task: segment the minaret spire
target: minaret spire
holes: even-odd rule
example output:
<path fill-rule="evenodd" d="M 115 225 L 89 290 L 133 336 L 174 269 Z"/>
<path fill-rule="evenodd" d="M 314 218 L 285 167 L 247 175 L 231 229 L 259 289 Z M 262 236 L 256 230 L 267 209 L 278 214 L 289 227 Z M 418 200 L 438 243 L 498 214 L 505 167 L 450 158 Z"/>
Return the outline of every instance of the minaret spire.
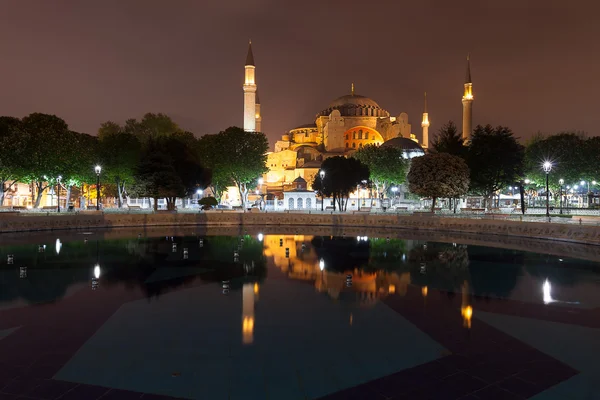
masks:
<path fill-rule="evenodd" d="M 466 144 L 470 140 L 472 131 L 472 104 L 474 99 L 473 94 L 471 74 L 470 61 L 470 55 L 467 55 L 467 61 L 466 76 L 464 86 L 464 93 L 462 98 L 463 110 L 463 122 L 462 137 Z"/>
<path fill-rule="evenodd" d="M 249 41 L 249 45 L 246 60 L 245 65 L 248 66 L 255 66 L 253 54 L 252 49 L 252 43 L 250 39 Z"/>
<path fill-rule="evenodd" d="M 352 81 L 351 86 L 351 95 L 354 96 L 355 91 L 354 84 Z"/>
<path fill-rule="evenodd" d="M 243 126 L 245 131 L 253 132 L 257 131 L 257 120 L 260 128 L 260 104 L 257 108 L 257 87 L 255 79 L 255 65 L 251 41 L 249 41 L 248 51 L 245 64 L 245 76 L 243 88 L 244 94 L 244 117 Z"/>
<path fill-rule="evenodd" d="M 424 99 L 423 116 L 421 127 L 422 125 L 422 147 L 425 149 L 429 148 L 428 147 L 428 129 L 430 125 L 428 117 L 427 104 L 427 94 L 425 91 L 424 95 Z"/>
<path fill-rule="evenodd" d="M 468 53 L 467 58 L 467 63 L 466 76 L 465 83 L 472 83 L 471 73 L 470 64 L 470 56 Z"/>

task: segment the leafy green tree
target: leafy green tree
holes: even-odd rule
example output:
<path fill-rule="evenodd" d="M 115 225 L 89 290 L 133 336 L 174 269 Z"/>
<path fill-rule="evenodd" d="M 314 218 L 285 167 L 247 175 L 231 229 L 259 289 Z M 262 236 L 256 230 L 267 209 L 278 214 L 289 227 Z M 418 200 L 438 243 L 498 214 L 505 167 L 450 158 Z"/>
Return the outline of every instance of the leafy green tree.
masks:
<path fill-rule="evenodd" d="M 0 117 L 0 207 L 3 203 L 5 194 L 20 180 L 26 175 L 26 171 L 23 167 L 23 160 L 26 155 L 25 151 L 27 138 L 25 132 L 23 131 L 21 122 L 18 118 L 8 117 Z"/>
<path fill-rule="evenodd" d="M 167 115 L 160 113 L 156 114 L 152 113 L 146 113 L 140 122 L 135 119 L 130 119 L 126 121 L 123 130 L 127 133 L 135 135 L 141 143 L 146 143 L 148 140 L 183 132 L 181 128 Z"/>
<path fill-rule="evenodd" d="M 469 186 L 469 169 L 465 161 L 460 157 L 445 153 L 430 153 L 420 157 L 412 158 L 410 169 L 407 176 L 409 185 L 409 191 L 420 196 L 432 198 L 431 212 L 435 210 L 435 203 L 438 198 L 455 198 L 463 196 L 467 193 Z"/>
<path fill-rule="evenodd" d="M 565 132 L 548 136 L 537 135 L 526 145 L 524 160 L 524 169 L 525 175 L 532 183 L 530 184 L 540 187 L 545 187 L 546 175 L 542 168 L 544 162 L 549 160 L 552 164 L 552 169 L 549 178 L 549 185 L 554 191 L 558 188 L 560 179 L 564 179 L 565 185 L 578 183 L 582 180 L 593 180 L 599 164 L 594 164 L 593 160 L 598 160 L 597 155 L 592 148 L 594 141 L 590 139 L 586 141 L 582 135 L 571 132 Z"/>
<path fill-rule="evenodd" d="M 218 205 L 219 204 L 216 198 L 211 196 L 206 196 L 208 197 L 204 197 L 198 201 L 198 204 L 207 208 L 208 209 L 209 209 Z"/>
<path fill-rule="evenodd" d="M 77 132 L 70 131 L 66 134 L 68 146 L 64 149 L 64 156 L 61 176 L 62 178 L 60 184 L 64 188 L 65 192 L 64 191 L 67 205 L 70 200 L 73 187 L 82 187 L 83 184 L 95 181 L 94 166 L 97 161 L 98 147 L 98 141 L 97 137 Z"/>
<path fill-rule="evenodd" d="M 135 135 L 127 132 L 116 123 L 109 121 L 102 124 L 98 132 L 98 136 L 101 161 L 103 169 L 103 176 L 108 180 L 115 183 L 117 192 L 117 201 L 120 209 L 123 205 L 127 185 L 132 183 L 135 170 L 141 155 L 141 144 Z"/>
<path fill-rule="evenodd" d="M 39 207 L 43 192 L 50 186 L 56 184 L 58 177 L 63 175 L 68 168 L 69 158 L 72 154 L 73 144 L 71 140 L 72 136 L 65 121 L 54 115 L 34 113 L 22 118 L 22 126 L 27 138 L 26 151 L 27 156 L 22 160 L 27 173 L 25 177 L 25 181 L 34 185 L 36 191 L 34 207 Z"/>
<path fill-rule="evenodd" d="M 197 141 L 198 153 L 201 164 L 210 170 L 212 175 L 210 189 L 219 203 L 227 187 L 233 184 L 229 169 L 229 160 L 226 154 L 226 144 L 222 142 L 221 137 L 217 134 L 208 134 L 203 136 Z"/>
<path fill-rule="evenodd" d="M 165 198 L 167 202 L 167 210 L 174 210 L 176 199 L 191 195 L 200 187 L 204 187 L 208 184 L 209 176 L 199 163 L 194 150 L 190 148 L 176 138 L 167 136 L 149 139 L 145 147 L 140 162 L 135 169 L 134 177 L 135 181 L 134 191 L 141 196 L 154 198 L 154 209 L 157 210 L 157 198 Z"/>
<path fill-rule="evenodd" d="M 354 153 L 353 157 L 365 164 L 369 169 L 370 175 L 370 179 L 375 186 L 378 193 L 385 193 L 390 186 L 403 184 L 406 178 L 407 161 L 403 157 L 403 153 L 401 149 L 389 147 L 383 147 L 372 145 L 366 145 Z"/>
<path fill-rule="evenodd" d="M 314 190 L 321 192 L 326 196 L 332 196 L 335 208 L 336 199 L 340 211 L 346 211 L 349 194 L 365 181 L 369 179 L 369 167 L 357 159 L 340 156 L 336 156 L 325 159 L 321 166 L 321 170 L 325 171 L 325 175 L 323 179 L 317 173 L 312 184 Z"/>
<path fill-rule="evenodd" d="M 218 180 L 218 185 L 224 185 L 228 182 L 232 182 L 238 188 L 242 201 L 242 205 L 245 209 L 250 188 L 256 184 L 259 177 L 267 171 L 266 163 L 268 147 L 268 141 L 265 135 L 260 133 L 247 132 L 238 127 L 231 127 L 207 139 L 202 138 L 199 143 L 201 159 L 207 161 L 207 165 L 212 169 L 212 177 Z M 213 151 L 213 155 L 207 156 L 206 152 Z M 220 187 L 214 194 L 219 193 Z"/>
<path fill-rule="evenodd" d="M 523 174 L 524 147 L 518 143 L 510 128 L 499 126 L 494 128 L 490 125 L 483 126 L 479 125 L 474 129 L 469 145 L 467 157 L 467 161 L 471 174 L 470 182 L 471 192 L 481 195 L 488 201 L 496 192 L 509 185 L 520 180 Z"/>
<path fill-rule="evenodd" d="M 440 153 L 446 153 L 465 158 L 466 156 L 467 150 L 461 133 L 459 133 L 455 124 L 453 121 L 450 121 L 441 127 L 433 141 L 432 146 L 432 151 Z"/>

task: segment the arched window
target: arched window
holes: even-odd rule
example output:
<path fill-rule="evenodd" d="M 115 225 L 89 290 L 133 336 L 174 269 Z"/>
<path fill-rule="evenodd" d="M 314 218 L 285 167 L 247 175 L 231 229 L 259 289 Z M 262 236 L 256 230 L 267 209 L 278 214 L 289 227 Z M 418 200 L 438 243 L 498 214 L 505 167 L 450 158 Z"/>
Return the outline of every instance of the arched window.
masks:
<path fill-rule="evenodd" d="M 349 146 L 349 145 L 346 141 L 345 147 L 348 148 Z"/>
<path fill-rule="evenodd" d="M 311 198 L 307 198 L 306 201 L 306 207 L 307 209 L 311 209 L 312 205 L 312 203 Z"/>
<path fill-rule="evenodd" d="M 362 130 L 359 130 L 359 132 L 358 139 L 362 139 L 363 138 L 363 134 Z"/>
<path fill-rule="evenodd" d="M 294 209 L 294 200 L 293 198 L 289 198 L 288 203 L 288 209 Z"/>
<path fill-rule="evenodd" d="M 353 134 L 353 139 L 356 139 L 356 131 L 354 131 Z"/>
<path fill-rule="evenodd" d="M 352 143 L 352 148 L 356 148 L 356 143 Z"/>
<path fill-rule="evenodd" d="M 345 139 L 348 140 L 349 138 L 349 134 L 346 134 Z"/>
<path fill-rule="evenodd" d="M 297 209 L 303 209 L 303 200 L 302 198 L 298 198 L 297 201 Z"/>
<path fill-rule="evenodd" d="M 369 133 L 367 132 L 365 132 L 365 138 L 364 136 L 365 139 L 369 139 Z"/>
<path fill-rule="evenodd" d="M 363 146 L 363 145 L 361 142 L 359 145 L 359 148 L 362 148 Z"/>

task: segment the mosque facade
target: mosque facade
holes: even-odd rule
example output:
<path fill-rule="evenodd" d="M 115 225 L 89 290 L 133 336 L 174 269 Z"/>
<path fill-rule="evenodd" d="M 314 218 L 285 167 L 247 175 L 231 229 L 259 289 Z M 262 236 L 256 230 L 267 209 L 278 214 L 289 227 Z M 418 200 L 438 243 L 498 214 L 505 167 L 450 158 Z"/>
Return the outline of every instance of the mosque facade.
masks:
<path fill-rule="evenodd" d="M 314 120 L 285 132 L 274 146 L 274 151 L 268 153 L 267 162 L 268 171 L 263 177 L 264 186 L 263 193 L 268 196 L 277 197 L 282 200 L 286 191 L 297 191 L 298 177 L 308 183 L 306 191 L 312 191 L 311 184 L 325 158 L 336 156 L 351 156 L 354 152 L 367 145 L 390 146 L 402 149 L 406 158 L 424 155 L 429 145 L 429 116 L 427 108 L 427 98 L 425 94 L 421 124 L 420 141 L 414 133 L 407 113 L 403 112 L 393 115 L 371 98 L 357 94 L 352 83 L 349 93 L 335 99 L 315 114 Z M 250 43 L 245 65 L 244 96 L 244 130 L 260 132 L 262 119 L 255 76 L 256 70 L 252 48 Z M 467 74 L 462 101 L 463 105 L 463 135 L 468 141 L 471 131 L 472 106 L 473 98 L 469 62 L 467 58 Z M 314 208 L 317 202 L 312 202 Z"/>

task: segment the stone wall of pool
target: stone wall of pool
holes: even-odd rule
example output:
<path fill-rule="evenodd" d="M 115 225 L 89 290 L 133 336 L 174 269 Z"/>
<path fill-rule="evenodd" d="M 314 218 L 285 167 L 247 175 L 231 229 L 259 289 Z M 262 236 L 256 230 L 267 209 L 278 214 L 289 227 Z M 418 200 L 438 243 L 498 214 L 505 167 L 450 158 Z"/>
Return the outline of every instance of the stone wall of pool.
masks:
<path fill-rule="evenodd" d="M 447 218 L 434 216 L 363 214 L 319 214 L 212 212 L 205 213 L 109 214 L 90 212 L 90 213 L 55 215 L 0 215 L 0 233 L 63 230 L 75 229 L 86 230 L 104 228 L 176 226 L 240 226 L 297 227 L 302 234 L 312 226 L 381 228 L 386 229 L 400 229 L 423 232 L 453 232 L 480 235 L 495 235 L 564 241 L 587 244 L 600 245 L 600 226 L 592 226 L 568 224 L 459 218 Z"/>

